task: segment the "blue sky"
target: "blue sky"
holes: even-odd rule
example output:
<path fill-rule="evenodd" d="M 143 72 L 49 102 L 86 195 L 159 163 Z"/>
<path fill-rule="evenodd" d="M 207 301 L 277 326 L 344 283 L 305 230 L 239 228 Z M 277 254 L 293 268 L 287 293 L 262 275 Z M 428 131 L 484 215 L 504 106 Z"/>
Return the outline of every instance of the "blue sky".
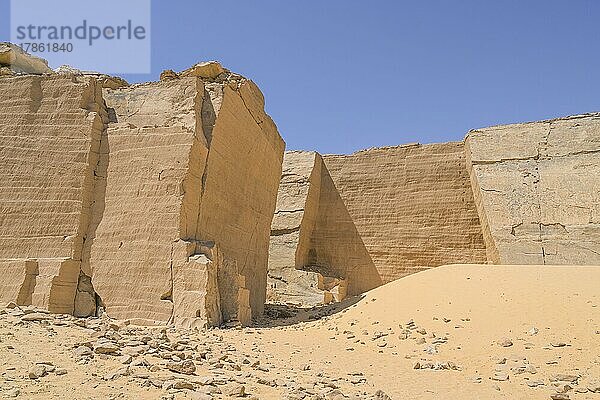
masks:
<path fill-rule="evenodd" d="M 156 80 L 163 69 L 182 70 L 198 61 L 216 59 L 228 68 L 255 80 L 265 94 L 268 113 L 273 117 L 290 149 L 314 149 L 324 153 L 346 153 L 365 148 L 414 142 L 427 143 L 462 139 L 469 129 L 497 124 L 541 119 L 600 110 L 600 2 L 595 0 L 411 1 L 352 1 L 348 0 L 306 1 L 155 1 L 152 10 L 152 75 L 125 76 L 130 81 Z M 0 26 L 0 39 L 8 39 L 8 29 L 3 22 Z M 0 14 L 8 13 L 7 0 L 0 0 Z"/>

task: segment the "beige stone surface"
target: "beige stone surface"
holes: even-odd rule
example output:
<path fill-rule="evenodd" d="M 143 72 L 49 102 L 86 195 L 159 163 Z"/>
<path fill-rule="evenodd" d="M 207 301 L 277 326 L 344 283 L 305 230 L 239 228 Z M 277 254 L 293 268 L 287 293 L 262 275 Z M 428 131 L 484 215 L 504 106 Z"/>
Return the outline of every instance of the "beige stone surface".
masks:
<path fill-rule="evenodd" d="M 121 318 L 136 318 L 141 322 L 183 320 L 196 316 L 218 323 L 223 320 L 238 319 L 247 324 L 252 316 L 260 315 L 264 304 L 269 226 L 273 213 L 284 145 L 275 127 L 263 110 L 264 104 L 257 88 L 241 78 L 231 81 L 205 82 L 191 75 L 164 81 L 104 91 L 111 118 L 108 128 L 108 147 L 109 159 L 106 184 L 105 204 L 92 249 L 93 284 L 110 315 Z M 214 241 L 218 248 L 218 260 L 199 262 L 201 252 L 198 242 Z M 195 276 L 199 282 L 184 283 L 181 276 Z M 198 305 L 195 311 L 178 294 Z"/>
<path fill-rule="evenodd" d="M 239 275 L 245 277 L 245 287 L 251 292 L 250 305 L 253 315 L 261 315 L 266 296 L 266 282 L 270 228 L 274 212 L 285 144 L 279 135 L 273 122 L 265 113 L 262 95 L 251 81 L 245 81 L 237 87 L 224 86 L 222 97 L 213 100 L 214 108 L 218 115 L 210 132 L 205 131 L 205 136 L 209 138 L 210 148 L 207 159 L 205 180 L 200 205 L 196 236 L 205 240 L 214 240 L 226 259 L 236 260 Z M 226 320 L 233 317 L 234 310 L 222 301 L 221 306 Z"/>
<path fill-rule="evenodd" d="M 585 265 L 600 263 L 600 126 L 600 114 L 590 114 L 553 120 L 486 128 L 470 131 L 466 139 L 467 157 L 480 217 L 482 221 L 490 260 L 504 264 L 574 264 Z"/>
<path fill-rule="evenodd" d="M 28 305 L 32 303 L 32 293 L 35 288 L 35 279 L 38 274 L 38 266 L 37 261 L 20 259 L 14 260 L 4 259 L 0 259 L 0 275 L 3 279 L 0 279 L 0 304 L 6 304 L 12 301 L 18 304 Z"/>
<path fill-rule="evenodd" d="M 174 262 L 184 262 L 173 258 L 178 240 L 186 235 L 185 216 L 181 211 L 188 182 L 183 182 L 188 175 L 202 176 L 207 149 L 202 136 L 195 136 L 196 78 L 142 85 L 104 91 L 104 95 L 111 118 L 107 132 L 107 144 L 104 150 L 109 156 L 106 177 L 106 186 L 99 211 L 102 215 L 98 225 L 91 249 L 91 273 L 93 286 L 102 299 L 107 312 L 115 318 L 132 318 L 148 321 L 170 321 L 173 312 L 172 293 L 172 270 Z M 196 164 L 188 161 L 191 157 L 199 158 Z M 200 170 L 187 171 L 194 166 Z M 199 184 L 195 192 L 200 190 Z"/>
<path fill-rule="evenodd" d="M 110 316 L 146 323 L 181 322 L 190 325 L 193 318 L 213 324 L 236 319 L 245 324 L 261 314 L 265 298 L 268 242 L 285 144 L 264 109 L 264 98 L 254 83 L 213 63 L 197 64 L 191 73 L 178 75 L 167 81 L 129 86 L 124 81 L 101 75 L 94 76 L 67 68 L 44 76 L 7 77 L 0 80 L 0 106 L 6 111 L 0 114 L 0 233 L 0 265 L 3 271 L 14 271 L 0 300 L 26 302 L 52 311 L 83 316 L 96 313 L 96 300 Z M 31 296 L 19 294 L 29 285 L 25 266 L 32 262 L 38 267 Z"/>
<path fill-rule="evenodd" d="M 27 259 L 40 265 L 30 296 L 10 299 L 28 304 L 35 302 L 58 312 L 73 312 L 80 265 L 86 262 L 84 252 L 93 201 L 93 195 L 99 157 L 98 153 L 104 124 L 100 87 L 94 78 L 55 75 L 41 77 L 28 75 L 0 80 L 0 146 L 0 257 L 5 260 L 19 260 L 16 265 L 24 265 Z M 20 276 L 23 267 L 17 267 L 14 272 Z M 2 294 L 3 298 L 12 296 L 7 293 Z"/>
<path fill-rule="evenodd" d="M 333 297 L 329 291 L 337 285 L 325 285 L 323 280 L 345 280 L 343 292 L 347 291 L 351 294 L 361 293 L 380 285 L 382 281 L 370 257 L 326 168 L 320 155 L 313 152 L 287 152 L 284 158 L 283 173 L 278 193 L 276 210 L 271 229 L 271 239 L 269 253 L 269 288 L 272 300 L 294 302 L 306 305 L 313 305 L 325 302 Z M 344 297 L 338 294 L 336 298 Z"/>
<path fill-rule="evenodd" d="M 37 74 L 51 73 L 52 71 L 48 66 L 47 61 L 41 58 L 29 54 L 23 51 L 19 46 L 6 42 L 0 42 L 0 66 L 6 66 L 11 70 L 18 73 Z"/>
<path fill-rule="evenodd" d="M 348 226 L 352 223 L 382 281 L 388 282 L 411 273 L 449 263 L 467 262 L 476 263 L 486 262 L 486 251 L 478 216 L 465 163 L 463 144 L 459 142 L 427 145 L 409 145 L 365 150 L 349 155 L 323 155 L 324 162 L 348 214 Z M 331 211 L 325 211 L 329 219 L 334 218 Z"/>

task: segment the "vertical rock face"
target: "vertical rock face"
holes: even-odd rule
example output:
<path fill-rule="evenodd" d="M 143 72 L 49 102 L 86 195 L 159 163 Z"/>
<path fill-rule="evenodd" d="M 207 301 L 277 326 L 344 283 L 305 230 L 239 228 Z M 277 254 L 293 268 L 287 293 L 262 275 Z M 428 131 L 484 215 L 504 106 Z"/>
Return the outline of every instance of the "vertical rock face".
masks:
<path fill-rule="evenodd" d="M 245 324 L 262 312 L 266 294 L 267 251 L 285 144 L 264 109 L 264 98 L 254 83 L 221 67 L 217 62 L 199 64 L 181 74 L 171 73 L 161 82 L 130 86 L 105 78 L 98 80 L 73 72 L 40 76 L 5 77 L 0 80 L 0 181 L 0 272 L 11 277 L 1 282 L 0 300 L 41 306 L 53 311 L 83 316 L 96 313 L 97 299 L 111 317 L 131 319 L 139 323 L 174 322 L 191 326 L 203 321 L 215 326 L 222 321 L 236 319 Z"/>
<path fill-rule="evenodd" d="M 444 143 L 427 145 L 411 145 L 365 150 L 348 156 L 328 155 L 323 156 L 325 164 L 383 282 L 387 282 L 417 271 L 445 264 L 470 262 L 479 263 L 486 261 L 485 247 L 465 163 L 463 143 Z"/>
<path fill-rule="evenodd" d="M 235 262 L 240 276 L 240 287 L 250 291 L 249 302 L 253 315 L 262 315 L 266 294 L 267 267 L 270 227 L 275 207 L 285 145 L 271 119 L 264 111 L 264 100 L 260 91 L 252 81 L 244 80 L 223 85 L 207 84 L 205 96 L 210 96 L 212 108 L 217 116 L 213 126 L 207 128 L 205 115 L 213 111 L 203 108 L 202 121 L 209 146 L 196 234 L 200 239 L 216 241 L 227 263 Z M 235 311 L 222 301 L 224 319 L 230 319 Z M 242 289 L 239 299 L 243 300 L 247 297 Z M 243 302 L 238 306 L 241 311 L 244 307 Z"/>
<path fill-rule="evenodd" d="M 104 150 L 109 156 L 103 199 L 102 217 L 97 227 L 91 251 L 90 267 L 93 285 L 100 296 L 109 315 L 119 318 L 132 318 L 142 321 L 170 321 L 173 312 L 172 271 L 174 259 L 175 248 L 188 229 L 183 197 L 196 195 L 195 204 L 199 202 L 200 180 L 208 151 L 203 136 L 195 135 L 196 115 L 196 78 L 185 78 L 176 80 L 122 88 L 114 90 L 106 89 L 104 94 L 110 117 L 107 133 L 107 144 Z M 192 255 L 177 253 L 183 258 Z"/>
<path fill-rule="evenodd" d="M 277 199 L 277 206 L 271 229 L 271 238 L 269 254 L 269 285 L 272 300 L 302 303 L 306 305 L 313 305 L 325 302 L 332 298 L 334 290 L 336 299 L 340 300 L 347 294 L 357 294 L 378 286 L 382 283 L 378 273 L 326 168 L 320 155 L 313 152 L 289 152 L 285 154 L 282 178 Z"/>
<path fill-rule="evenodd" d="M 12 276 L 3 283 L 8 287 L 0 292 L 0 301 L 15 300 L 14 292 L 27 293 L 17 299 L 24 304 L 33 304 L 47 307 L 50 311 L 73 313 L 80 268 L 84 258 L 83 249 L 87 238 L 101 141 L 106 116 L 103 111 L 100 87 L 93 78 L 55 76 L 26 76 L 0 79 L 0 86 L 0 181 L 0 272 L 4 277 Z"/>
<path fill-rule="evenodd" d="M 538 122 L 494 127 L 470 131 L 466 139 L 467 158 L 476 200 L 484 231 L 489 258 L 493 263 L 512 264 L 599 264 L 600 257 L 600 114 L 592 114 Z"/>
<path fill-rule="evenodd" d="M 262 96 L 254 84 L 238 76 L 225 80 L 204 82 L 192 70 L 180 77 L 160 82 L 104 91 L 111 118 L 108 128 L 108 151 L 110 155 L 103 215 L 95 236 L 91 260 L 93 283 L 110 315 L 137 319 L 141 322 L 182 320 L 201 317 L 216 325 L 222 320 L 236 319 L 246 325 L 253 315 L 261 315 L 265 299 L 269 228 L 274 208 L 284 146 L 274 124 L 264 112 Z M 208 248 L 206 242 L 217 243 L 218 250 Z"/>

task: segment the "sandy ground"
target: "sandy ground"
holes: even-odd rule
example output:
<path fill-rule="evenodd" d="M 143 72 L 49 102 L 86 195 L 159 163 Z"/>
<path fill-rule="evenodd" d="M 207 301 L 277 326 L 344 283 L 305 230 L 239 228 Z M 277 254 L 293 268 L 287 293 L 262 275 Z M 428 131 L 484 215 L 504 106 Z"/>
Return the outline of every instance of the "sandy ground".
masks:
<path fill-rule="evenodd" d="M 22 311 L 0 310 L 0 395 L 31 399 L 92 399 L 229 398 L 240 384 L 244 386 L 247 398 L 264 399 L 357 399 L 386 398 L 373 396 L 380 389 L 393 399 L 545 399 L 551 398 L 600 399 L 600 267 L 496 266 L 450 265 L 409 276 L 333 307 L 302 311 L 270 307 L 269 315 L 296 314 L 289 318 L 264 318 L 253 328 L 212 330 L 197 333 L 168 329 L 168 337 L 158 349 L 147 351 L 149 346 L 140 346 L 143 337 L 161 337 L 161 330 L 131 327 L 100 319 L 79 321 L 66 317 L 54 317 L 48 321 L 23 322 Z M 117 354 L 125 354 L 131 349 L 140 351 L 131 364 L 123 364 L 124 356 L 94 354 L 93 358 L 76 356 L 73 350 L 78 345 L 108 338 L 119 344 Z M 164 367 L 168 357 L 176 361 L 187 357 L 193 359 L 197 369 L 193 375 L 176 374 Z M 38 379 L 30 379 L 29 372 L 38 363 L 52 363 L 55 368 L 67 370 L 63 376 L 53 371 Z M 185 382 L 174 389 L 172 382 Z"/>

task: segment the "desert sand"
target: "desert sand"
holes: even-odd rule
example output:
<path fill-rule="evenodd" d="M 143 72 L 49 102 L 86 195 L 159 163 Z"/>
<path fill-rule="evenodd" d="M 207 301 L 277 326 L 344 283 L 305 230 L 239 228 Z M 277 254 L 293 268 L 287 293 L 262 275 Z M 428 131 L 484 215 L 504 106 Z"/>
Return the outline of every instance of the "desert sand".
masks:
<path fill-rule="evenodd" d="M 386 399 L 517 399 L 600 399 L 600 268 L 591 266 L 522 266 L 448 265 L 410 275 L 335 305 L 305 309 L 268 305 L 266 315 L 252 327 L 187 331 L 183 329 L 135 326 L 103 317 L 83 319 L 34 311 L 30 305 L 0 310 L 0 352 L 1 396 L 34 399 L 211 399 L 235 398 L 243 390 L 246 398 L 265 399 Z"/>

